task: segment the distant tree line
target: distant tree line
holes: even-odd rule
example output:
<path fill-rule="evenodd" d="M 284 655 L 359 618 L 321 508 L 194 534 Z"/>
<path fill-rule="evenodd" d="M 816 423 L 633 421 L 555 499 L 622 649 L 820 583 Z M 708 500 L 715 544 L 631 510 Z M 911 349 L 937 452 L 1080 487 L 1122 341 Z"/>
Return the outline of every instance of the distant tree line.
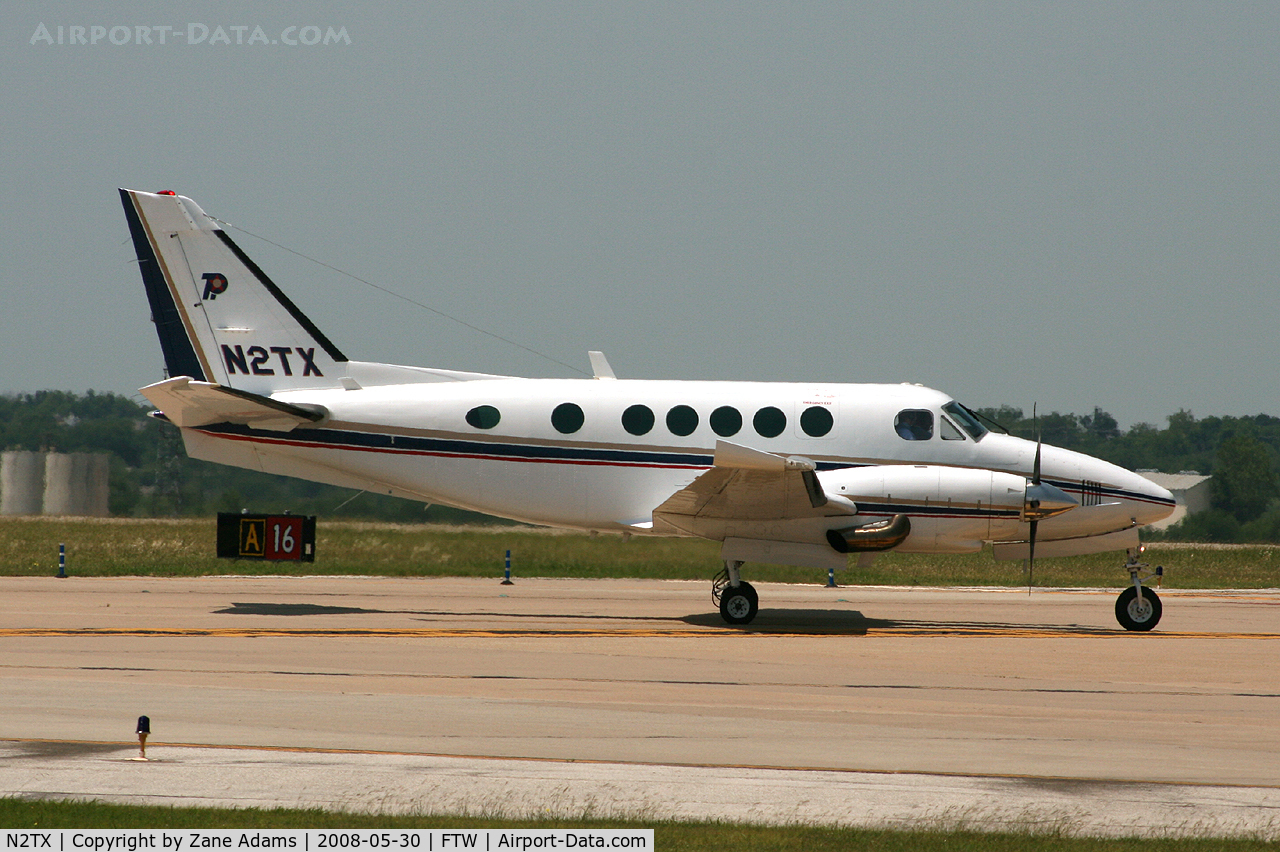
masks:
<path fill-rule="evenodd" d="M 0 396 L 0 447 L 9 450 L 103 451 L 111 455 L 110 512 L 118 516 L 204 516 L 220 511 L 290 511 L 324 516 L 403 522 L 497 522 L 492 518 L 447 507 L 423 507 L 421 503 L 188 459 L 176 428 L 147 416 L 151 406 L 113 393 L 42 391 L 34 393 Z M 1122 431 L 1114 417 L 1097 407 L 1087 415 L 1048 413 L 1033 419 L 1017 407 L 978 408 L 979 414 L 1017 436 L 1035 440 L 1038 431 L 1046 443 L 1086 453 L 1134 470 L 1192 471 L 1212 476 L 1212 509 L 1193 515 L 1164 533 L 1148 536 L 1179 540 L 1280 542 L 1280 491 L 1275 465 L 1280 453 L 1280 418 L 1267 415 L 1195 418 L 1188 410 L 1169 415 L 1166 429 L 1144 422 Z"/>

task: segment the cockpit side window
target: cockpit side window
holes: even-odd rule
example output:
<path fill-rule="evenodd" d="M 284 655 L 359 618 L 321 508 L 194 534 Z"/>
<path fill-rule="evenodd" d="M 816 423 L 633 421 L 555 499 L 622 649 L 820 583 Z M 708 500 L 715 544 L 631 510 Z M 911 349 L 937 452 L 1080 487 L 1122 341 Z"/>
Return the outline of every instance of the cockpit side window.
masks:
<path fill-rule="evenodd" d="M 961 441 L 965 440 L 964 436 L 959 429 L 947 416 L 940 417 L 939 426 L 940 435 L 944 441 Z"/>
<path fill-rule="evenodd" d="M 989 431 L 970 410 L 953 400 L 942 407 L 944 412 L 956 421 L 965 432 L 975 440 L 979 440 Z"/>
<path fill-rule="evenodd" d="M 930 440 L 933 435 L 933 424 L 934 420 L 932 411 L 921 409 L 908 409 L 899 412 L 895 419 L 895 429 L 902 439 L 914 441 Z"/>

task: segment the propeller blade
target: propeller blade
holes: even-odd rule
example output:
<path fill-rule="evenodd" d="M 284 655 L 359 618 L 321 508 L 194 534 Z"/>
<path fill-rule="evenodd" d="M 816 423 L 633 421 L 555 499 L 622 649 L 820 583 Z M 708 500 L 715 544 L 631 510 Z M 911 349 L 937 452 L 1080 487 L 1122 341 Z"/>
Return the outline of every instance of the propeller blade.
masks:
<path fill-rule="evenodd" d="M 1030 597 L 1033 584 L 1034 572 L 1035 549 L 1037 533 L 1038 521 L 1032 520 L 1030 524 L 1028 559 L 1028 596 Z"/>
<path fill-rule="evenodd" d="M 1033 402 L 1033 419 L 1035 426 L 1037 443 L 1033 466 L 1032 485 L 1039 485 L 1041 481 L 1041 456 L 1042 436 L 1038 422 L 1038 416 L 1036 413 L 1036 406 Z"/>

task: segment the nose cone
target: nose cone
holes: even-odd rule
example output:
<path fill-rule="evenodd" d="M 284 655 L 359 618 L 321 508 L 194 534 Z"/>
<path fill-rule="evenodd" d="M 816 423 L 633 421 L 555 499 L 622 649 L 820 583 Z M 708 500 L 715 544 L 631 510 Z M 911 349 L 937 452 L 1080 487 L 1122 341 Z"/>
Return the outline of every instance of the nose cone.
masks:
<path fill-rule="evenodd" d="M 1070 491 L 1069 499 L 1075 495 L 1078 487 L 1080 511 L 1067 513 L 1070 524 L 1082 524 L 1087 520 L 1105 516 L 1107 524 L 1116 519 L 1139 526 L 1157 522 L 1171 515 L 1176 504 L 1173 495 L 1166 489 L 1138 474 L 1106 461 L 1080 453 L 1047 445 L 1043 446 L 1042 469 L 1042 485 L 1054 485 Z M 1035 450 L 1035 442 L 993 435 L 1005 439 L 1005 443 L 992 442 L 1007 452 L 1017 451 L 1020 457 L 1019 466 L 1026 476 L 1030 473 Z M 1029 482 L 1027 500 L 1035 498 Z"/>
<path fill-rule="evenodd" d="M 1108 462 L 1080 454 L 1075 457 L 1078 465 L 1076 475 L 1081 483 L 1081 505 L 1088 510 L 1095 506 L 1106 514 L 1122 509 L 1127 519 L 1136 527 L 1157 522 L 1171 515 L 1176 504 L 1173 495 L 1166 489 L 1138 474 Z M 1101 490 L 1091 495 L 1090 490 L 1096 485 Z"/>
<path fill-rule="evenodd" d="M 1164 519 L 1173 513 L 1176 501 L 1171 492 L 1140 475 L 1126 471 L 1129 476 L 1133 478 L 1133 493 L 1130 498 L 1135 504 L 1135 518 L 1140 525 L 1154 523 Z"/>

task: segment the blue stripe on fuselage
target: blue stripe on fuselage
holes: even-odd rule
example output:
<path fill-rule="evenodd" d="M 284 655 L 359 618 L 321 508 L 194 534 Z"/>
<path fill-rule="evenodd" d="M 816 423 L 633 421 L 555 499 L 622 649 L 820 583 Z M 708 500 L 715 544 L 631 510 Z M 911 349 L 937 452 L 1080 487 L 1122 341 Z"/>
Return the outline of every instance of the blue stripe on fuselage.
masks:
<path fill-rule="evenodd" d="M 1108 497 L 1158 505 L 1172 506 L 1176 504 L 1175 500 L 1160 498 L 1150 494 L 1111 487 L 1104 484 L 1099 487 L 1095 487 L 1092 493 L 1102 497 Z M 1068 493 L 1082 497 L 1085 493 L 1085 489 L 1080 481 L 1069 481 L 1044 479 L 1044 481 Z"/>
<path fill-rule="evenodd" d="M 296 429 L 286 434 L 265 432 L 230 423 L 200 427 L 200 431 L 222 436 L 278 444 L 310 446 L 326 448 L 512 460 L 563 463 L 609 464 L 670 467 L 707 468 L 713 465 L 713 457 L 702 453 L 682 453 L 472 441 L 461 439 L 391 435 L 383 433 L 328 429 Z"/>
<path fill-rule="evenodd" d="M 226 423 L 200 427 L 200 431 L 232 439 L 321 448 L 532 462 L 702 469 L 713 467 L 715 456 L 696 450 L 685 453 L 654 450 L 564 446 L 397 435 L 349 430 L 299 428 L 287 433 L 269 432 Z M 1151 495 L 1102 485 L 1093 492 L 1101 496 L 1164 505 L 1166 501 Z M 867 509 L 869 514 L 896 514 L 895 507 L 917 515 L 927 508 L 931 514 L 971 515 L 970 510 L 884 504 L 883 511 Z M 817 470 L 824 471 L 873 466 L 864 462 L 842 462 L 816 461 Z M 1069 493 L 1083 494 L 1081 482 L 1045 479 L 1049 483 Z M 995 512 L 1002 518 L 1008 513 Z"/>

